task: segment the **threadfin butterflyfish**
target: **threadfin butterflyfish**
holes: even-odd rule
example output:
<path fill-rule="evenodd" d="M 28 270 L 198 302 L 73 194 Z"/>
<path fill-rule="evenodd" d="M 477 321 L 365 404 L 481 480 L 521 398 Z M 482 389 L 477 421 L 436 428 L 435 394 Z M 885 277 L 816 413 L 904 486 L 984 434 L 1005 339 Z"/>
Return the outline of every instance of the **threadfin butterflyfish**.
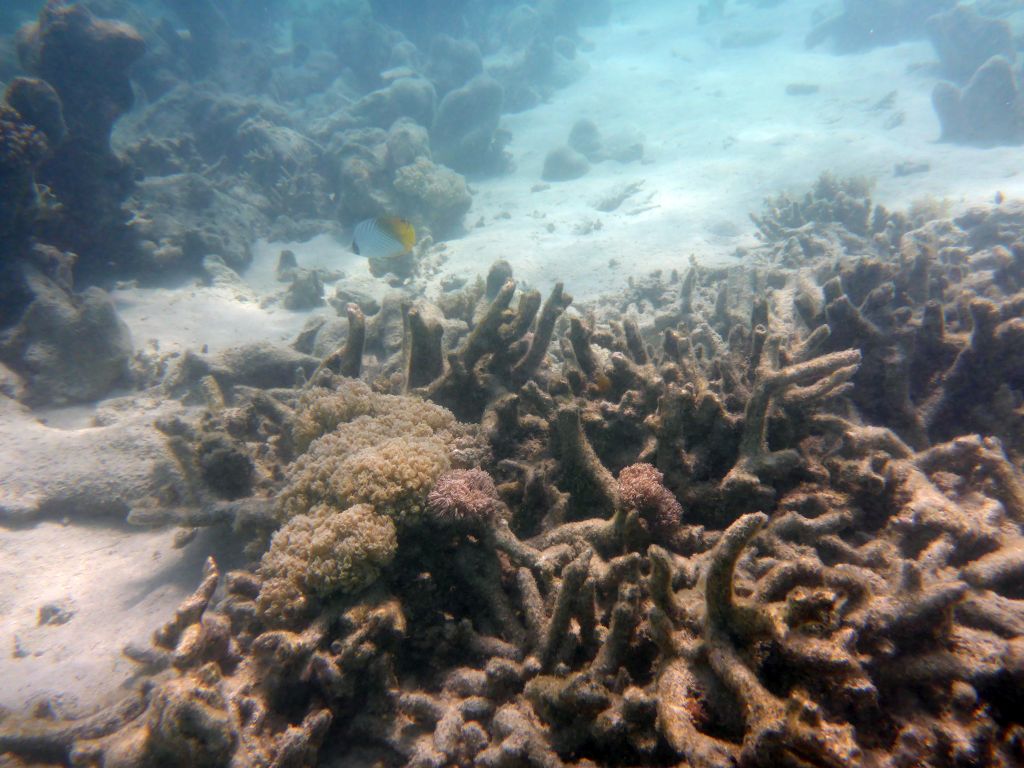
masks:
<path fill-rule="evenodd" d="M 416 236 L 413 225 L 406 220 L 398 217 L 376 217 L 361 221 L 354 227 L 352 246 L 354 252 L 372 261 L 385 261 L 396 258 L 410 252 L 415 244 Z"/>

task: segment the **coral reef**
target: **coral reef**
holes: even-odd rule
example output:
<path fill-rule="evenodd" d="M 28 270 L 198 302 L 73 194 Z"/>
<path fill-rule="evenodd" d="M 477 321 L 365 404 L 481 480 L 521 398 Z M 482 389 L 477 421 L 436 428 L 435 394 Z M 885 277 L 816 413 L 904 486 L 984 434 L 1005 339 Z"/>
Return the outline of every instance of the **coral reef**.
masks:
<path fill-rule="evenodd" d="M 518 290 L 506 263 L 444 308 L 468 327 L 448 346 L 425 305 L 404 314 L 404 366 L 384 376 L 361 365 L 363 317 L 352 307 L 348 340 L 296 385 L 216 383 L 215 374 L 180 379 L 214 409 L 194 437 L 197 467 L 206 453 L 234 449 L 252 457 L 253 495 L 189 525 L 231 520 L 238 530 L 259 498 L 267 509 L 260 565 L 221 576 L 211 561 L 198 590 L 146 648 L 126 648 L 153 682 L 117 705 L 78 722 L 9 717 L 0 722 L 0 749 L 23 760 L 137 766 L 166 762 L 312 765 L 320 761 L 426 766 L 678 764 L 698 766 L 1007 765 L 1019 764 L 1024 609 L 1020 587 L 1024 486 L 1021 416 L 1024 208 L 1007 202 L 952 219 L 920 222 L 873 207 L 859 183 L 824 179 L 805 199 L 774 198 L 758 219 L 763 241 L 744 267 L 714 270 L 693 263 L 685 276 L 636 282 L 619 295 L 565 318 L 571 299 L 558 286 L 548 298 Z M 403 395 L 385 394 L 336 372 L 343 366 Z M 621 312 L 623 304 L 646 307 L 640 321 Z M 865 255 L 839 260 L 835 255 L 855 246 Z"/>
<path fill-rule="evenodd" d="M 34 173 L 48 155 L 52 145 L 59 143 L 63 137 L 63 123 L 59 101 L 54 100 L 55 93 L 42 81 L 17 78 L 6 89 L 4 103 L 0 105 L 0 189 L 4 192 L 0 206 L 0 235 L 16 239 L 28 225 L 28 215 L 37 203 Z"/>
<path fill-rule="evenodd" d="M 268 551 L 262 558 L 259 572 L 263 580 L 257 603 L 262 617 L 269 623 L 279 622 L 286 625 L 310 609 L 315 598 L 327 598 L 336 593 L 357 592 L 373 583 L 379 576 L 381 568 L 389 564 L 394 557 L 397 546 L 395 526 L 389 518 L 374 511 L 372 506 L 360 503 L 339 512 L 324 503 L 306 513 L 294 516 L 275 533 Z"/>
<path fill-rule="evenodd" d="M 20 98 L 3 111 L 1 139 L 12 146 L 0 168 L 0 231 L 16 233 L 20 249 L 30 238 L 76 254 L 76 285 L 109 285 L 120 279 L 151 281 L 203 274 L 203 260 L 213 256 L 239 271 L 251 261 L 250 242 L 259 237 L 300 240 L 324 231 L 345 238 L 347 229 L 371 216 L 402 215 L 434 242 L 460 234 L 472 194 L 463 177 L 502 173 L 510 168 L 509 133 L 501 127 L 501 114 L 538 104 L 586 71 L 582 26 L 608 22 L 609 3 L 545 2 L 491 6 L 427 3 L 413 9 L 394 3 L 336 0 L 325 4 L 264 2 L 247 9 L 233 0 L 163 0 L 147 7 L 118 0 L 51 1 L 17 35 L 18 70 L 12 51 L 0 50 L 0 71 L 6 81 L 26 71 L 50 92 L 50 106 L 15 78 Z M 605 156 L 639 158 L 643 152 L 634 135 L 606 139 Z M 4 281 L 11 306 L 23 306 L 26 297 L 16 281 Z M 12 20 L 38 10 L 20 4 L 4 11 Z M 415 275 L 416 264 L 404 264 L 399 277 Z M 302 295 L 289 302 L 296 307 L 310 304 Z M 135 93 L 143 106 L 131 111 Z"/>
<path fill-rule="evenodd" d="M 441 99 L 431 130 L 432 147 L 439 160 L 457 170 L 500 168 L 504 163 L 503 144 L 497 129 L 503 105 L 504 91 L 499 82 L 486 75 L 480 75 L 459 88 L 450 91 Z"/>
<path fill-rule="evenodd" d="M 451 466 L 453 445 L 468 434 L 445 409 L 413 399 L 374 393 L 358 382 L 350 382 L 339 393 L 315 388 L 304 394 L 297 405 L 298 413 L 293 434 L 296 445 L 302 453 L 289 469 L 288 482 L 280 496 L 281 515 L 288 520 L 324 503 L 338 511 L 357 504 L 371 504 L 377 512 L 399 518 L 420 513 L 425 506 L 427 494 L 440 475 Z"/>
<path fill-rule="evenodd" d="M 24 69 L 47 82 L 59 97 L 67 134 L 36 173 L 61 203 L 60 214 L 48 219 L 41 232 L 49 243 L 75 251 L 80 258 L 77 270 L 85 274 L 108 261 L 112 244 L 121 242 L 125 218 L 120 205 L 132 187 L 133 169 L 112 152 L 109 138 L 115 121 L 132 106 L 134 96 L 126 71 L 146 50 L 142 38 L 133 28 L 120 22 L 95 18 L 84 5 L 50 2 L 41 10 L 38 21 L 21 29 L 18 38 L 18 55 Z"/>
<path fill-rule="evenodd" d="M 450 169 L 435 164 L 421 155 L 412 162 L 397 169 L 393 183 L 403 211 L 408 211 L 410 217 L 430 223 L 431 231 L 441 238 L 460 226 L 465 215 L 469 210 L 472 200 L 463 177 Z"/>
<path fill-rule="evenodd" d="M 461 524 L 473 527 L 484 526 L 496 512 L 499 503 L 496 488 L 492 479 L 486 472 L 478 468 L 463 470 L 454 470 L 439 477 L 427 500 L 430 515 L 444 525 L 456 525 Z"/>

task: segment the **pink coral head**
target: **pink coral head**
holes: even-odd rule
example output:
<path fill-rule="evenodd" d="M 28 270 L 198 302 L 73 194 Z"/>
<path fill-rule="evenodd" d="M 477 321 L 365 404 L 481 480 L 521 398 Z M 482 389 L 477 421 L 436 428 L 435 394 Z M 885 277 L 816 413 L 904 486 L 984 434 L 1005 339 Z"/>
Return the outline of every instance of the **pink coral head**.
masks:
<path fill-rule="evenodd" d="M 428 510 L 432 518 L 438 522 L 448 525 L 476 525 L 490 520 L 494 515 L 500 502 L 493 481 L 488 473 L 478 468 L 472 469 L 458 469 L 447 472 L 440 476 L 428 497 Z"/>
<path fill-rule="evenodd" d="M 682 514 L 682 508 L 675 496 L 664 486 L 662 473 L 651 464 L 637 463 L 626 467 L 620 471 L 618 479 L 619 493 L 624 504 L 638 511 L 643 519 L 658 533 L 669 533 L 679 526 Z"/>

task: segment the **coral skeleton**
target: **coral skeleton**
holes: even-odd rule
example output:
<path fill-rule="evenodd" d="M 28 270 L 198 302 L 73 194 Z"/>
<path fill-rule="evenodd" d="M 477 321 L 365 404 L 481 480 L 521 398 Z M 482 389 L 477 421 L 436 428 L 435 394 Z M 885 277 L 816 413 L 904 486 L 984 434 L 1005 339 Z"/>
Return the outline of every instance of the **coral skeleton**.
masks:
<path fill-rule="evenodd" d="M 363 764 L 425 766 L 687 765 L 701 767 L 1018 765 L 1024 758 L 1024 472 L 1024 444 L 1014 414 L 1024 387 L 1021 278 L 993 278 L 992 263 L 1012 276 L 1024 251 L 1024 208 L 1002 206 L 941 223 L 918 222 L 872 207 L 861 186 L 824 179 L 804 202 L 772 200 L 758 221 L 763 240 L 755 265 L 713 271 L 696 264 L 668 285 L 636 282 L 617 298 L 566 317 L 571 299 L 558 284 L 547 297 L 519 290 L 505 263 L 447 307 L 467 328 L 452 344 L 426 307 L 407 307 L 401 320 L 407 346 L 376 372 L 360 362 L 367 328 L 360 312 L 347 313 L 355 335 L 293 387 L 246 385 L 212 367 L 179 383 L 210 410 L 203 430 L 170 426 L 183 466 L 201 479 L 202 457 L 230 449 L 249 458 L 246 495 L 230 501 L 192 498 L 188 526 L 226 524 L 251 537 L 252 566 L 221 574 L 211 559 L 199 587 L 147 647 L 125 648 L 148 683 L 116 705 L 81 720 L 55 721 L 10 715 L 0 721 L 0 750 L 15 759 L 85 766 Z M 650 303 L 657 325 L 622 316 L 621 301 Z M 986 246 L 971 239 L 979 227 L 1002 233 Z M 837 258 L 852 241 L 865 245 L 861 258 Z"/>

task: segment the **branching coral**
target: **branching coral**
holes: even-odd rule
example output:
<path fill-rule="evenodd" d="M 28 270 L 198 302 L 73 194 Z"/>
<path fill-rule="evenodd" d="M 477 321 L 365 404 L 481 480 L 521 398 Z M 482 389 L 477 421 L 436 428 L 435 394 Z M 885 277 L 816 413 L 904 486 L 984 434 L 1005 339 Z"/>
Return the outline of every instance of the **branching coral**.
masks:
<path fill-rule="evenodd" d="M 418 372 L 418 397 L 381 395 L 323 369 L 302 392 L 279 391 L 300 454 L 282 475 L 277 509 L 282 523 L 258 571 L 228 574 L 226 600 L 211 610 L 216 571 L 148 649 L 131 653 L 150 670 L 174 668 L 176 678 L 105 718 L 95 744 L 75 724 L 0 725 L 0 745 L 17 756 L 36 757 L 39 743 L 99 760 L 122 737 L 163 750 L 162 734 L 177 734 L 177 712 L 198 718 L 206 747 L 184 739 L 190 760 L 325 760 L 430 766 L 691 765 L 695 766 L 1014 765 L 1020 762 L 1024 632 L 1021 440 L 984 427 L 987 404 L 1013 411 L 1022 357 L 1014 249 L 1024 252 L 1024 215 L 1004 210 L 902 233 L 887 224 L 873 257 L 839 263 L 825 250 L 794 272 L 774 266 L 790 232 L 768 240 L 756 257 L 769 266 L 710 272 L 698 266 L 659 292 L 633 285 L 622 300 L 657 302 L 658 324 L 622 318 L 620 303 L 585 308 L 588 316 L 557 322 L 568 303 L 559 288 L 543 310 L 537 293 L 519 295 L 507 269 L 459 305 L 470 332 L 448 356 L 408 355 L 445 365 Z M 444 407 L 461 393 L 493 456 Z M 841 221 L 799 223 L 809 243 L 824 229 L 837 236 Z M 150 750 L 127 758 L 124 765 L 146 765 Z"/>

